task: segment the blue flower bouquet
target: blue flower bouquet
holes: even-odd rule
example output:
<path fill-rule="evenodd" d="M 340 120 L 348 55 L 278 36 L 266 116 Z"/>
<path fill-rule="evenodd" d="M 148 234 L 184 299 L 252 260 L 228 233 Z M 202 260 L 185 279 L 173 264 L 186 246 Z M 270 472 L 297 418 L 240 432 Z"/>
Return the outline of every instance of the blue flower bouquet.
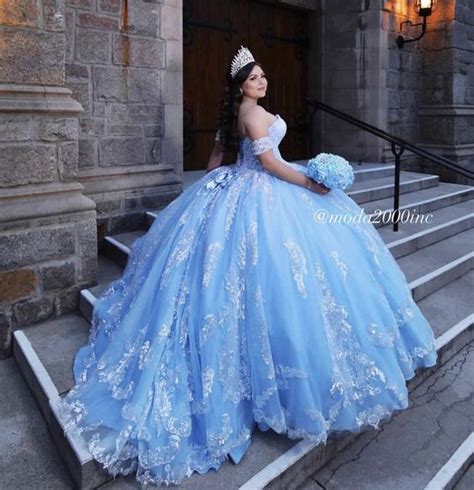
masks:
<path fill-rule="evenodd" d="M 347 160 L 340 156 L 328 153 L 321 153 L 309 160 L 307 166 L 307 175 L 317 182 L 322 184 L 331 189 L 334 188 L 345 189 L 352 185 L 354 181 L 354 175 L 352 166 L 349 164 Z"/>

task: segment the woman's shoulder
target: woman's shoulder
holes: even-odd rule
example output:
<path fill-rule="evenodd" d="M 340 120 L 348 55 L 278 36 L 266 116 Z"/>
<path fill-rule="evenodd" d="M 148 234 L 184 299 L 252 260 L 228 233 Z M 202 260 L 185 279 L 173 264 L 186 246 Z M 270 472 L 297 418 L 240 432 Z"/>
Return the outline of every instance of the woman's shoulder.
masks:
<path fill-rule="evenodd" d="M 267 128 L 272 122 L 274 120 L 275 116 L 268 112 L 263 107 L 258 105 L 254 105 L 243 110 L 240 115 L 240 119 L 245 127 L 263 127 Z"/>

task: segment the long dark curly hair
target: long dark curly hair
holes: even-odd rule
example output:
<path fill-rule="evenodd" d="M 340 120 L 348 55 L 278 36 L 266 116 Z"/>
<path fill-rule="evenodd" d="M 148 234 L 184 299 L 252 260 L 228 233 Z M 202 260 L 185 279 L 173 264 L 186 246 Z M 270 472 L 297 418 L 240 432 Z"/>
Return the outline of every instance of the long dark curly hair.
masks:
<path fill-rule="evenodd" d="M 239 70 L 233 78 L 230 73 L 230 66 L 226 72 L 224 93 L 219 104 L 219 118 L 218 127 L 220 134 L 220 141 L 226 153 L 236 153 L 238 150 L 240 136 L 237 129 L 237 123 L 238 119 L 239 107 L 243 99 L 243 95 L 240 91 L 240 87 L 246 81 L 255 65 L 259 66 L 263 69 L 260 63 L 255 61 L 247 64 Z"/>

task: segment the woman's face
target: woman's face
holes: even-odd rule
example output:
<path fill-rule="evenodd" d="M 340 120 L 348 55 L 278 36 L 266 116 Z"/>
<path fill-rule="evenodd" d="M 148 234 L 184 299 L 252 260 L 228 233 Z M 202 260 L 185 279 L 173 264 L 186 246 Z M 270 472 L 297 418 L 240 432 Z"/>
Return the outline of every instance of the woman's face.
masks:
<path fill-rule="evenodd" d="M 245 81 L 241 86 L 243 91 L 246 96 L 257 99 L 266 96 L 267 84 L 268 84 L 266 76 L 263 70 L 257 65 L 255 65 L 252 70 L 248 77 Z"/>

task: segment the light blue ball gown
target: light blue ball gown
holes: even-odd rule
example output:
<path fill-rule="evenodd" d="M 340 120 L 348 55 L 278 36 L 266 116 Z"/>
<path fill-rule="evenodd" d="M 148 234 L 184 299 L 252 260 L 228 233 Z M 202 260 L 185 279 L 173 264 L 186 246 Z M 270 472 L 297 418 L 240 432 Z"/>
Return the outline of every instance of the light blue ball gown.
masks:
<path fill-rule="evenodd" d="M 89 343 L 78 352 L 74 367 L 76 384 L 59 407 L 66 430 L 81 434 L 94 458 L 113 475 L 135 472 L 140 483 L 177 484 L 195 471 L 202 474 L 229 459 L 238 464 L 249 446 L 254 427 L 324 444 L 330 434 L 377 426 L 395 410 L 408 407 L 406 380 L 414 376 L 415 368 L 434 366 L 437 358 L 432 329 L 413 300 L 405 276 L 370 221 L 357 220 L 322 224 L 315 219 L 315 211 L 322 210 L 329 215 L 359 215 L 364 212 L 343 190 L 333 189 L 323 196 L 277 178 L 262 167 L 256 155 L 271 147 L 280 161 L 304 173 L 306 167 L 284 161 L 277 147 L 286 133 L 286 123 L 278 114 L 266 137 L 254 141 L 243 137 L 236 163 L 211 170 L 162 210 L 147 234 L 134 243 L 123 277 L 113 283 L 96 303 Z"/>

